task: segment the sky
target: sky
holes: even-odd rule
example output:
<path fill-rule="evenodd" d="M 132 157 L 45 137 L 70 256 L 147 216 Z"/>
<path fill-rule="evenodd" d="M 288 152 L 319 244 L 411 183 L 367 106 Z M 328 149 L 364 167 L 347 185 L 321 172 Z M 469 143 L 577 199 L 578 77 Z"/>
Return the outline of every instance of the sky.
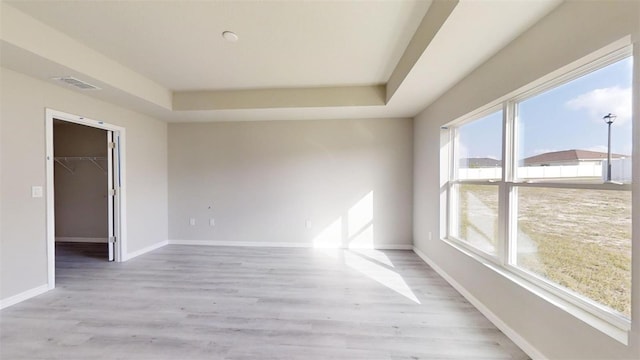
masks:
<path fill-rule="evenodd" d="M 607 152 L 607 126 L 602 117 L 611 112 L 617 116 L 611 128 L 612 134 L 612 153 L 631 155 L 632 149 L 631 114 L 632 58 L 629 57 L 569 82 L 518 103 L 519 136 L 518 160 L 545 152 L 575 149 Z M 501 160 L 502 112 L 500 111 L 459 127 L 460 158 L 489 157 Z"/>

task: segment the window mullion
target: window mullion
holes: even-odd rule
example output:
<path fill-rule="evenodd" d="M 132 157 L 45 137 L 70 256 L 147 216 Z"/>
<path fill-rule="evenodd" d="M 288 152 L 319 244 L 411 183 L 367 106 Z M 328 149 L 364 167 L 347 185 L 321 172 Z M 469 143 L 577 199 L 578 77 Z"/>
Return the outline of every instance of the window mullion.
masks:
<path fill-rule="evenodd" d="M 509 135 L 510 139 L 510 146 L 509 150 L 510 160 L 509 165 L 510 169 L 510 173 L 508 195 L 508 203 L 509 207 L 507 227 L 508 240 L 506 245 L 508 253 L 507 262 L 511 264 L 515 263 L 517 254 L 517 247 L 516 245 L 518 229 L 518 199 L 517 192 L 518 190 L 515 184 L 517 180 L 517 173 L 519 164 L 517 150 L 519 146 L 518 142 L 520 141 L 519 136 L 520 133 L 518 107 L 516 101 L 509 101 L 510 109 L 510 122 L 511 126 Z"/>
<path fill-rule="evenodd" d="M 456 162 L 459 162 L 458 157 L 458 145 L 459 147 L 458 140 L 458 131 L 457 127 L 449 128 L 449 144 L 452 144 L 449 148 L 449 156 L 450 160 L 449 173 L 449 180 L 451 181 L 458 180 L 458 170 L 457 172 L 458 167 Z"/>
<path fill-rule="evenodd" d="M 515 157 L 515 128 L 517 124 L 515 120 L 516 116 L 516 108 L 514 103 L 510 101 L 504 102 L 504 110 L 503 147 L 504 166 L 503 167 L 503 182 L 512 183 L 515 177 L 515 168 L 516 164 Z"/>
<path fill-rule="evenodd" d="M 457 162 L 458 132 L 457 127 L 449 128 L 449 137 L 448 141 L 449 145 L 448 151 L 449 155 L 448 184 L 447 200 L 448 204 L 448 211 L 447 228 L 446 232 L 447 236 L 457 235 L 457 223 L 457 215 L 460 209 L 458 209 L 457 192 L 457 186 L 453 182 L 458 180 L 457 177 Z"/>
<path fill-rule="evenodd" d="M 515 143 L 514 145 L 516 123 L 515 118 L 515 106 L 513 102 L 509 101 L 503 103 L 503 130 L 502 145 L 503 163 L 502 178 L 500 183 L 498 221 L 499 231 L 499 259 L 503 265 L 510 263 L 513 250 L 511 244 L 513 240 L 511 235 L 511 231 L 513 223 L 514 198 L 511 194 L 513 190 L 512 186 L 515 174 Z"/>

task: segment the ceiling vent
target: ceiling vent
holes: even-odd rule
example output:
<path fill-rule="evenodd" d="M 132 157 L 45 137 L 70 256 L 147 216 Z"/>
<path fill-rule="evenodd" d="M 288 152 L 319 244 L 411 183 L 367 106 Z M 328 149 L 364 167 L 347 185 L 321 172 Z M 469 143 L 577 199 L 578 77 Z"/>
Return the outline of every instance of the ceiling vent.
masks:
<path fill-rule="evenodd" d="M 63 77 L 55 77 L 51 79 L 66 83 L 67 84 L 73 86 L 82 90 L 100 90 L 100 88 L 98 87 L 78 79 L 70 76 L 67 76 Z"/>

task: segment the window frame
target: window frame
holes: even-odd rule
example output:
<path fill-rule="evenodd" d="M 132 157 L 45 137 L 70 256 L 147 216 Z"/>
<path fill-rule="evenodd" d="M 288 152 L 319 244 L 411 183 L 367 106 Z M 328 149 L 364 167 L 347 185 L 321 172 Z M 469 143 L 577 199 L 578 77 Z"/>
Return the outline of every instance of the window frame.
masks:
<path fill-rule="evenodd" d="M 443 212 L 446 218 L 443 224 L 446 228 L 441 239 L 481 261 L 487 261 L 498 271 L 509 277 L 515 276 L 517 281 L 534 292 L 542 290 L 544 294 L 553 296 L 576 308 L 567 310 L 574 314 L 582 312 L 603 321 L 619 331 L 615 334 L 599 325 L 598 321 L 586 321 L 607 333 L 621 342 L 627 343 L 626 334 L 631 330 L 631 319 L 607 306 L 553 282 L 543 277 L 516 265 L 517 249 L 516 245 L 517 227 L 517 189 L 526 187 L 537 188 L 574 189 L 620 191 L 632 191 L 633 183 L 640 179 L 632 178 L 632 183 L 572 183 L 548 181 L 540 182 L 517 178 L 518 120 L 518 104 L 531 98 L 561 86 L 621 60 L 632 57 L 634 62 L 640 59 L 634 58 L 633 45 L 626 45 L 589 62 L 571 66 L 560 74 L 551 79 L 535 85 L 528 85 L 442 127 L 442 131 L 448 131 L 447 142 L 445 151 L 448 158 L 445 181 L 446 197 Z M 501 109 L 503 117 L 502 132 L 502 177 L 498 180 L 461 180 L 457 178 L 458 161 L 455 151 L 457 144 L 457 128 L 480 119 Z M 457 201 L 454 187 L 461 184 L 498 185 L 498 237 L 495 255 L 486 252 L 461 239 L 452 235 L 453 223 L 459 209 L 455 209 Z M 639 235 L 632 233 L 632 242 Z M 634 114 L 634 123 L 637 115 L 637 109 Z M 620 331 L 624 332 L 625 336 L 620 335 Z M 634 80 L 638 74 L 633 74 Z M 634 165 L 639 163 L 634 159 Z M 634 143 L 639 139 L 633 138 Z M 639 89 L 633 89 L 634 93 Z"/>
<path fill-rule="evenodd" d="M 466 241 L 455 236 L 452 233 L 453 228 L 457 226 L 458 212 L 456 208 L 452 205 L 458 202 L 459 191 L 454 191 L 454 187 L 466 184 L 474 185 L 497 186 L 499 197 L 498 203 L 500 204 L 501 195 L 501 180 L 487 179 L 459 179 L 457 173 L 458 165 L 454 162 L 459 161 L 456 151 L 457 147 L 454 145 L 458 143 L 458 128 L 464 125 L 483 118 L 497 112 L 502 111 L 503 123 L 504 125 L 505 114 L 504 109 L 500 104 L 493 106 L 487 107 L 476 113 L 471 117 L 462 122 L 447 128 L 449 132 L 449 149 L 448 148 L 450 163 L 448 167 L 447 187 L 447 205 L 446 238 L 452 239 L 458 243 L 464 244 L 473 250 L 478 255 L 486 259 L 495 263 L 499 263 L 504 246 L 502 236 L 498 238 L 495 255 L 481 250 L 473 246 Z M 502 159 L 503 163 L 502 170 L 504 174 L 504 150 L 503 150 Z M 500 214 L 498 214 L 498 228 L 500 232 Z M 504 140 L 504 132 L 502 137 Z"/>

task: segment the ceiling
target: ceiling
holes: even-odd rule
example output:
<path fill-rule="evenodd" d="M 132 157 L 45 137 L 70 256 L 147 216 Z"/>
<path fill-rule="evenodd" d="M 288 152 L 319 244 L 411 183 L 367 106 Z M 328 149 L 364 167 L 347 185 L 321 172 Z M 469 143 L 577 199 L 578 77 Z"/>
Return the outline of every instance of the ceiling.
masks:
<path fill-rule="evenodd" d="M 2 1 L 1 61 L 4 66 L 47 81 L 56 76 L 73 76 L 103 88 L 83 93 L 169 121 L 212 121 L 400 117 L 414 116 L 474 69 L 556 7 L 561 0 L 493 1 L 473 1 L 388 0 L 376 1 Z M 234 31 L 239 37 L 238 42 L 227 42 L 220 34 L 226 30 Z"/>
<path fill-rule="evenodd" d="M 429 6 L 430 1 L 318 2 L 219 2 L 170 1 L 166 2 L 132 1 L 124 2 L 64 1 L 44 2 L 8 2 L 20 10 L 57 29 L 172 90 L 277 88 L 331 86 L 338 84 L 359 85 L 381 84 L 386 82 Z M 235 43 L 225 41 L 220 34 L 227 29 L 233 31 L 241 38 Z"/>

